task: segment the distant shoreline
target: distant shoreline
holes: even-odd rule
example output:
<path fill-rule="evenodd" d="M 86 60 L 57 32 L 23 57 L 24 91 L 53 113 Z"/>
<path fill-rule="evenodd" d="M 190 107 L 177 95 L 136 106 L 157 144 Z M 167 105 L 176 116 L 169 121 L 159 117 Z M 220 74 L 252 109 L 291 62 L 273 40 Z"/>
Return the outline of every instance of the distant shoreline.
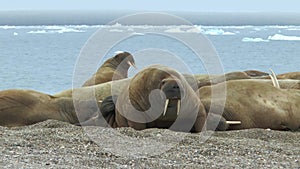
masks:
<path fill-rule="evenodd" d="M 140 12 L 138 11 L 0 11 L 0 25 L 26 26 L 43 25 L 104 25 L 120 17 L 135 14 Z M 236 26 L 251 25 L 255 26 L 276 25 L 300 25 L 300 13 L 279 13 L 265 12 L 253 13 L 249 12 L 235 13 L 218 13 L 214 12 L 210 13 L 198 12 L 163 12 L 165 13 L 172 14 L 183 18 L 189 21 L 194 25 L 227 26 Z M 149 21 L 144 21 L 147 25 Z M 139 24 L 143 24 L 141 21 Z"/>

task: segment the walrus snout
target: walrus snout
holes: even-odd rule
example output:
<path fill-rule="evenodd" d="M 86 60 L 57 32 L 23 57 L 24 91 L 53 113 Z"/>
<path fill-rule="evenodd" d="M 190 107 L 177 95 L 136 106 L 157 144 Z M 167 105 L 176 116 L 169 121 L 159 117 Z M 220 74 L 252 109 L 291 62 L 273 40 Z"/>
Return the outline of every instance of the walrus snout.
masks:
<path fill-rule="evenodd" d="M 164 109 L 163 116 L 165 116 L 168 108 L 171 106 L 169 105 L 172 103 L 172 106 L 174 101 L 176 102 L 177 114 L 178 115 L 180 110 L 181 98 L 181 88 L 177 81 L 173 79 L 166 79 L 161 82 L 161 89 L 164 93 L 166 97 L 165 107 Z M 170 99 L 171 101 L 171 103 L 170 103 Z"/>
<path fill-rule="evenodd" d="M 166 80 L 162 81 L 161 91 L 162 90 L 165 94 L 167 99 L 181 99 L 181 92 L 180 87 L 176 81 L 174 80 Z"/>

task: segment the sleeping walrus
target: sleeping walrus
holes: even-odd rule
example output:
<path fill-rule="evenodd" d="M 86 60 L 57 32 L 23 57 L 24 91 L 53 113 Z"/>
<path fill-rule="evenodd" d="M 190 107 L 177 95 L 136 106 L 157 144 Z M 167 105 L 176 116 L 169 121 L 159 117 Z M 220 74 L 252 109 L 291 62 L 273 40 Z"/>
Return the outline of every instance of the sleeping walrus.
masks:
<path fill-rule="evenodd" d="M 9 90 L 0 91 L 0 125 L 10 127 L 28 125 L 47 120 L 52 119 L 67 122 L 74 124 L 79 122 L 78 119 L 87 120 L 91 117 L 95 116 L 97 112 L 98 107 L 93 106 L 90 101 L 85 101 L 75 100 L 74 102 L 72 98 L 56 97 L 42 93 L 31 90 L 22 90 L 13 89 Z M 76 111 L 73 104 L 78 101 L 78 105 Z M 83 112 L 81 115 L 75 112 Z"/>
<path fill-rule="evenodd" d="M 202 74 L 194 75 L 198 82 L 198 88 L 200 88 L 204 86 L 208 86 L 218 84 L 227 81 L 235 80 L 248 79 L 265 79 L 269 78 L 269 74 L 267 73 L 256 70 L 247 70 L 245 71 L 239 71 L 229 72 L 225 74 L 215 75 Z"/>
<path fill-rule="evenodd" d="M 115 80 L 123 79 L 128 77 L 128 70 L 130 66 L 136 67 L 135 66 L 135 62 L 133 57 L 130 53 L 126 52 L 119 52 L 118 54 L 113 57 L 105 61 L 103 64 L 92 77 L 83 84 L 83 86 L 90 86 L 99 84 Z"/>
<path fill-rule="evenodd" d="M 199 132 L 203 129 L 206 118 L 206 112 L 198 97 L 195 92 L 182 75 L 170 68 L 163 66 L 156 65 L 144 69 L 132 78 L 127 88 L 118 96 L 112 96 L 105 99 L 102 103 L 100 109 L 101 113 L 99 116 L 85 122 L 81 123 L 81 125 L 96 125 L 116 127 L 131 127 L 138 130 L 149 128 L 169 128 L 172 130 L 190 132 L 190 131 Z M 107 124 L 103 124 L 103 118 L 106 120 Z"/>
<path fill-rule="evenodd" d="M 230 81 L 226 82 L 227 88 L 226 94 L 227 92 L 226 102 L 223 114 L 220 112 L 212 112 L 221 115 L 227 120 L 239 121 L 242 123 L 233 125 L 227 126 L 226 130 L 257 128 L 268 128 L 276 130 L 296 130 L 300 128 L 300 90 L 290 89 L 278 89 L 269 84 L 259 82 L 259 81 L 242 80 Z M 212 87 L 217 91 L 222 92 L 220 87 L 221 83 L 217 85 L 208 87 L 208 86 L 200 88 L 199 93 L 206 110 L 214 110 L 214 107 L 211 107 L 211 93 Z M 216 107 L 220 106 L 219 101 L 221 104 L 224 100 L 220 99 L 213 100 Z"/>

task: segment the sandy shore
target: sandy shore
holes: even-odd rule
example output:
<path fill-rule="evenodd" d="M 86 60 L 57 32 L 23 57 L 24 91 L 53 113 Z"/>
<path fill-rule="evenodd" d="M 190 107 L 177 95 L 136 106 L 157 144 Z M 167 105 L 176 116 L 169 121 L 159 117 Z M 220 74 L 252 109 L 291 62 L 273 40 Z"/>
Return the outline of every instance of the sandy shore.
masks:
<path fill-rule="evenodd" d="M 0 166 L 4 168 L 146 168 L 220 168 L 300 168 L 300 132 L 278 131 L 260 129 L 220 132 L 204 132 L 205 136 L 212 135 L 203 143 L 199 134 L 190 134 L 175 132 L 168 130 L 150 129 L 142 131 L 136 131 L 130 128 L 111 129 L 109 128 L 98 128 L 92 127 L 84 128 L 57 121 L 50 120 L 30 126 L 13 128 L 0 127 L 0 143 L 1 153 Z"/>

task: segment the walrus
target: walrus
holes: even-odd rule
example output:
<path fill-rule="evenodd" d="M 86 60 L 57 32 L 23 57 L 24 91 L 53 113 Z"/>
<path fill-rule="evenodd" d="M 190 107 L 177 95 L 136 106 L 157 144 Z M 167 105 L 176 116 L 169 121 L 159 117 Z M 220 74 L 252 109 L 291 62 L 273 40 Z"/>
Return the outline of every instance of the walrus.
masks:
<path fill-rule="evenodd" d="M 194 75 L 194 76 L 198 81 L 198 88 L 200 88 L 204 86 L 208 86 L 218 84 L 227 81 L 235 80 L 248 79 L 265 79 L 269 78 L 269 74 L 267 73 L 256 70 L 247 70 L 245 71 L 238 71 L 230 72 L 222 75 L 210 75 L 206 74 L 204 75 L 198 74 L 200 75 Z"/>
<path fill-rule="evenodd" d="M 199 89 L 199 94 L 202 102 L 206 110 L 211 110 L 215 114 L 220 115 L 228 121 L 240 121 L 240 124 L 228 125 L 223 130 L 249 129 L 250 128 L 262 128 L 266 129 L 269 128 L 275 130 L 296 130 L 300 128 L 300 91 L 293 89 L 279 89 L 269 84 L 266 84 L 258 81 L 244 80 L 238 81 L 226 81 L 227 91 L 226 100 L 224 110 L 224 112 L 214 112 L 215 107 L 211 107 L 211 91 L 213 87 L 217 92 L 222 92 L 221 83 L 213 86 L 206 86 Z M 218 98 L 213 101 L 214 104 L 217 108 L 224 100 L 224 98 Z"/>
<path fill-rule="evenodd" d="M 289 79 L 300 80 L 300 72 L 288 72 L 290 73 L 286 73 L 277 75 L 277 78 L 280 79 Z"/>
<path fill-rule="evenodd" d="M 113 57 L 105 61 L 99 68 L 95 74 L 82 85 L 83 87 L 86 86 L 90 86 L 99 84 L 115 80 L 123 79 L 128 77 L 128 70 L 130 66 L 136 67 L 135 66 L 135 62 L 133 56 L 128 52 L 119 52 Z"/>
<path fill-rule="evenodd" d="M 134 76 L 125 90 L 118 96 L 110 96 L 104 99 L 100 107 L 100 115 L 80 124 L 81 125 L 91 125 L 110 126 L 114 128 L 119 127 L 131 127 L 137 130 L 142 130 L 148 128 L 168 128 L 175 131 L 194 132 L 199 132 L 205 129 L 206 112 L 196 93 L 181 74 L 173 69 L 159 65 L 154 65 L 144 69 Z M 107 123 L 103 125 L 103 118 Z"/>
<path fill-rule="evenodd" d="M 9 90 L 0 91 L 0 125 L 3 126 L 11 127 L 29 125 L 33 124 L 50 119 L 52 119 L 67 122 L 73 124 L 79 123 L 79 119 L 87 120 L 96 115 L 98 107 L 91 104 L 91 101 L 85 100 L 74 100 L 71 98 L 60 97 L 56 97 L 46 94 L 32 90 L 11 89 Z M 78 105 L 76 110 L 74 106 L 74 102 L 78 102 Z M 75 113 L 77 112 L 84 112 L 81 114 Z"/>

